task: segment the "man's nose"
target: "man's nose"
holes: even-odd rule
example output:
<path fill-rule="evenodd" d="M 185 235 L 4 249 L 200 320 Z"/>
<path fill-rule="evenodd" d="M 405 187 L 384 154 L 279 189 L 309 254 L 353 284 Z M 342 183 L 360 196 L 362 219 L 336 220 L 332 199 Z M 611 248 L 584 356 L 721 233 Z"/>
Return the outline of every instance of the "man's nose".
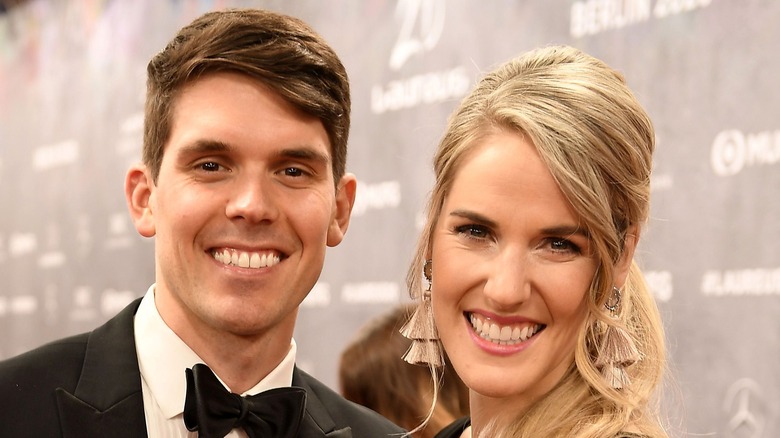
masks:
<path fill-rule="evenodd" d="M 231 193 L 226 209 L 226 215 L 232 219 L 242 219 L 250 223 L 259 223 L 265 221 L 274 221 L 278 215 L 278 210 L 273 192 L 272 182 L 264 179 L 255 177 L 254 178 L 246 177 L 238 179 L 234 182 L 235 186 Z"/>

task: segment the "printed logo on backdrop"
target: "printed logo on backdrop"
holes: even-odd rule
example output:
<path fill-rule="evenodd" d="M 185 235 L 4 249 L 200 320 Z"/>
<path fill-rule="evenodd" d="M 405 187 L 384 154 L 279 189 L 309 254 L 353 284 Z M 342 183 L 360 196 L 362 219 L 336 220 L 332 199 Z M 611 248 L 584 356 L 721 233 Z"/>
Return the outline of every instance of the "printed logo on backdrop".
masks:
<path fill-rule="evenodd" d="M 350 304 L 396 304 L 400 302 L 401 296 L 401 289 L 398 283 L 394 282 L 387 282 L 374 281 L 370 282 L 346 283 L 341 292 L 341 301 Z"/>
<path fill-rule="evenodd" d="M 21 294 L 8 297 L 8 313 L 12 315 L 27 316 L 34 314 L 39 310 L 39 299 L 37 296 L 30 294 Z"/>
<path fill-rule="evenodd" d="M 753 268 L 749 269 L 725 270 L 708 270 L 703 274 L 701 282 L 701 290 L 703 295 L 716 297 L 731 296 L 771 296 L 780 295 L 780 268 L 769 269 L 761 268 Z"/>
<path fill-rule="evenodd" d="M 100 297 L 100 311 L 103 317 L 113 316 L 118 313 L 137 297 L 135 292 L 127 290 L 117 290 L 110 288 L 109 289 L 105 289 Z M 82 299 L 87 300 L 83 303 L 87 304 L 91 302 L 91 291 L 88 296 L 82 295 Z M 88 287 L 85 286 L 81 288 L 89 291 Z"/>
<path fill-rule="evenodd" d="M 302 307 L 307 308 L 328 307 L 331 302 L 331 291 L 330 284 L 319 282 L 318 281 L 306 297 L 302 303 Z"/>
<path fill-rule="evenodd" d="M 373 85 L 371 92 L 371 108 L 373 113 L 377 114 L 446 101 L 464 96 L 470 87 L 470 80 L 464 66 L 456 66 L 449 69 L 418 74 L 403 78 L 392 80 L 385 84 Z M 412 59 L 422 59 L 423 55 L 434 51 L 438 44 L 444 29 L 446 14 L 446 0 L 399 0 L 395 12 L 395 19 L 398 24 L 398 34 L 388 59 L 388 66 L 391 72 L 399 72 Z"/>
<path fill-rule="evenodd" d="M 38 238 L 36 234 L 32 232 L 25 232 L 17 231 L 11 233 L 8 238 L 8 252 L 9 256 L 15 258 L 24 256 L 32 253 L 36 251 L 38 247 Z"/>
<path fill-rule="evenodd" d="M 719 133 L 714 139 L 711 152 L 711 163 L 714 173 L 722 177 L 736 175 L 747 168 L 758 166 L 774 165 L 780 162 L 780 130 L 751 133 L 745 133 L 739 130 L 726 130 Z"/>
<path fill-rule="evenodd" d="M 652 193 L 656 193 L 664 191 L 671 191 L 674 187 L 674 175 L 668 170 L 663 168 L 665 167 L 664 162 L 654 162 L 650 182 L 650 188 Z M 660 149 L 666 146 L 664 139 L 659 136 L 656 139 L 656 150 Z"/>
<path fill-rule="evenodd" d="M 671 190 L 674 186 L 674 179 L 672 174 L 668 173 L 656 173 L 655 170 L 651 178 L 651 192 L 655 192 L 666 191 Z"/>
<path fill-rule="evenodd" d="M 38 266 L 42 269 L 51 269 L 61 266 L 65 263 L 67 258 L 64 252 L 60 249 L 61 247 L 60 229 L 59 225 L 51 221 L 47 226 L 45 234 L 45 251 L 38 257 Z"/>
<path fill-rule="evenodd" d="M 0 263 L 3 263 L 6 259 L 7 258 L 5 244 L 5 238 L 4 234 L 0 233 Z"/>
<path fill-rule="evenodd" d="M 139 156 L 142 142 L 144 115 L 142 110 L 127 117 L 121 122 L 119 130 L 121 134 L 116 144 L 116 151 L 119 156 L 130 156 L 134 157 Z"/>
<path fill-rule="evenodd" d="M 400 19 L 401 23 L 398 36 L 390 55 L 389 66 L 394 71 L 398 71 L 411 56 L 423 54 L 435 48 L 441 37 L 445 21 L 445 11 L 446 5 L 445 0 L 400 0 L 397 4 L 395 13 L 396 19 Z"/>
<path fill-rule="evenodd" d="M 656 300 L 660 302 L 668 302 L 672 299 L 674 290 L 673 289 L 673 277 L 671 272 L 663 270 L 664 271 L 648 271 L 644 272 L 644 277 L 650 291 Z"/>
<path fill-rule="evenodd" d="M 78 253 L 81 257 L 85 257 L 91 252 L 93 243 L 91 220 L 91 216 L 87 213 L 82 213 L 77 216 L 76 223 L 75 239 L 77 244 Z"/>
<path fill-rule="evenodd" d="M 78 160 L 80 153 L 80 146 L 77 141 L 72 139 L 57 143 L 38 147 L 33 151 L 32 162 L 32 168 L 37 171 L 44 171 L 53 168 L 70 165 L 74 163 Z"/>
<path fill-rule="evenodd" d="M 355 201 L 352 212 L 352 217 L 361 216 L 369 210 L 378 210 L 398 208 L 402 199 L 400 182 L 396 180 L 374 183 L 365 183 L 361 181 L 358 182 L 358 188 Z"/>
<path fill-rule="evenodd" d="M 108 233 L 106 241 L 104 242 L 105 248 L 113 250 L 130 247 L 133 243 L 133 236 L 134 229 L 131 225 L 130 220 L 127 213 L 123 211 L 110 214 L 108 217 L 107 229 Z"/>
<path fill-rule="evenodd" d="M 71 321 L 83 322 L 92 320 L 97 317 L 97 300 L 94 292 L 90 286 L 79 286 L 74 289 L 70 295 L 72 301 L 69 316 Z"/>
<path fill-rule="evenodd" d="M 742 378 L 731 384 L 727 391 L 722 405 L 725 423 L 723 429 L 725 433 L 724 438 L 762 438 L 766 423 L 766 403 L 760 385 L 750 378 Z"/>
<path fill-rule="evenodd" d="M 652 19 L 660 19 L 693 11 L 710 5 L 712 0 L 589 0 L 573 2 L 570 11 L 570 34 L 574 37 L 582 37 L 588 35 L 593 35 L 609 30 L 618 29 L 637 24 L 646 22 Z"/>
<path fill-rule="evenodd" d="M 53 325 L 57 323 L 60 319 L 59 306 L 59 287 L 55 284 L 49 284 L 44 288 L 43 295 L 43 313 L 48 324 Z"/>

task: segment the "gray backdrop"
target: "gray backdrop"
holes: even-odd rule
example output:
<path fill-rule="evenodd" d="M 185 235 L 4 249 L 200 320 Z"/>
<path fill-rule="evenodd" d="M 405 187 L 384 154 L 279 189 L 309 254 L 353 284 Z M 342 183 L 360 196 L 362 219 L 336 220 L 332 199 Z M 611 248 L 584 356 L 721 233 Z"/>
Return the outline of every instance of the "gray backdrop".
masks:
<path fill-rule="evenodd" d="M 302 307 L 296 333 L 300 365 L 335 388 L 338 353 L 367 319 L 407 299 L 403 281 L 432 177 L 429 163 L 447 116 L 483 71 L 520 52 L 549 43 L 567 43 L 583 49 L 621 70 L 655 121 L 658 140 L 651 217 L 638 256 L 663 311 L 672 361 L 665 399 L 675 436 L 780 437 L 780 160 L 780 2 L 769 0 L 518 0 L 222 1 L 192 0 L 35 0 L 0 17 L 0 348 L 0 358 L 9 357 L 57 337 L 92 329 L 146 290 L 153 279 L 152 242 L 137 236 L 124 205 L 123 182 L 126 166 L 140 157 L 145 65 L 178 28 L 209 9 L 231 6 L 262 6 L 302 17 L 320 31 L 341 55 L 351 76 L 354 102 L 349 164 L 360 184 L 353 221 L 344 244 L 330 251 L 321 280 Z"/>

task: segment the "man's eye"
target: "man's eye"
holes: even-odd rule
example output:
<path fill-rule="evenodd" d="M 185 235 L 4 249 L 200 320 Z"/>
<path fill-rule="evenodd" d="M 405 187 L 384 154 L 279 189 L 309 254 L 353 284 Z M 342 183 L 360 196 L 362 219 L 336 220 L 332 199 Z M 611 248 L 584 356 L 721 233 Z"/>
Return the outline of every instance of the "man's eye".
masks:
<path fill-rule="evenodd" d="M 210 172 L 215 172 L 219 170 L 220 169 L 220 165 L 214 162 L 207 162 L 200 164 L 200 168 L 205 171 Z"/>
<path fill-rule="evenodd" d="M 284 169 L 284 174 L 287 176 L 299 177 L 304 175 L 304 172 L 299 168 L 293 167 L 289 167 Z"/>

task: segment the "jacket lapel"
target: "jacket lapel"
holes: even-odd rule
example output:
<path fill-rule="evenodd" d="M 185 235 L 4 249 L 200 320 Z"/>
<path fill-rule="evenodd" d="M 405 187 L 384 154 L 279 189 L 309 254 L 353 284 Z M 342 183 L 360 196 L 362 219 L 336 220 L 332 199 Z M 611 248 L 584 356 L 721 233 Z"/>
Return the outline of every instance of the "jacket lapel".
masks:
<path fill-rule="evenodd" d="M 350 428 L 336 429 L 336 425 L 323 404 L 306 380 L 306 376 L 296 367 L 294 371 L 292 385 L 304 388 L 307 394 L 305 414 L 298 435 L 299 438 L 352 438 L 352 433 Z"/>
<path fill-rule="evenodd" d="M 140 374 L 135 348 L 133 329 L 133 317 L 140 303 L 140 298 L 129 305 L 116 316 L 90 334 L 86 347 L 83 370 L 73 395 L 60 387 L 56 392 L 63 437 L 107 436 L 118 437 L 147 437 Z M 299 433 L 299 438 L 353 438 L 349 426 L 339 430 L 322 402 L 309 384 L 305 374 L 295 367 L 292 384 L 303 388 L 307 391 L 306 412 Z"/>
<path fill-rule="evenodd" d="M 104 325 L 94 330 L 89 336 L 85 353 L 83 369 L 77 386 L 73 394 L 61 388 L 55 392 L 60 413 L 61 425 L 64 437 L 104 436 L 121 437 L 146 437 L 146 430 L 140 374 L 136 355 L 133 328 L 133 318 L 140 302 L 139 298 Z"/>

